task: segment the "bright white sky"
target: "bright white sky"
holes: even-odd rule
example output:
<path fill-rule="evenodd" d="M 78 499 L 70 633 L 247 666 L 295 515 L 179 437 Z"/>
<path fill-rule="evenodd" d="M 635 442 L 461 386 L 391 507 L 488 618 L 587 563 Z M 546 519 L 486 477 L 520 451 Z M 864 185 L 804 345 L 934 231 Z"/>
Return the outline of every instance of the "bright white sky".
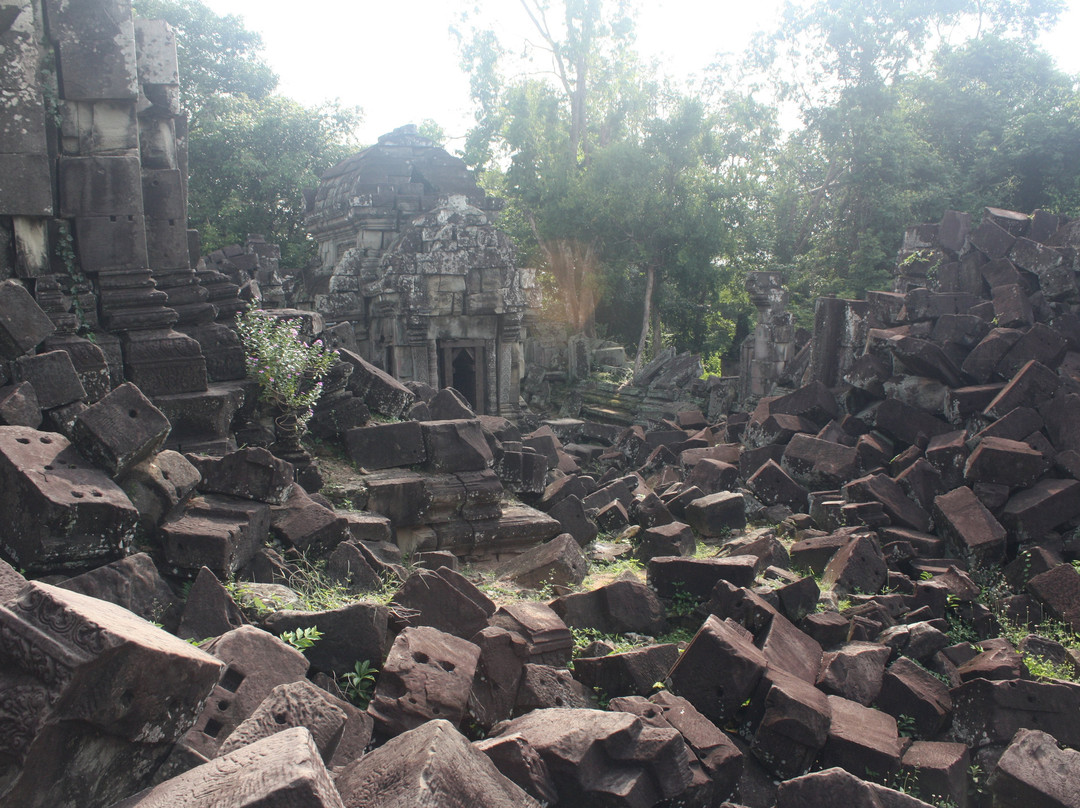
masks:
<path fill-rule="evenodd" d="M 482 4 L 509 48 L 533 32 L 518 2 L 509 0 L 310 0 L 304 5 L 278 0 L 203 0 L 218 14 L 236 14 L 263 37 L 265 59 L 279 75 L 281 92 L 309 106 L 336 98 L 346 105 L 363 107 L 364 121 L 357 135 L 364 144 L 399 126 L 432 118 L 447 131 L 451 152 L 473 120 L 467 77 L 460 72 L 456 41 L 448 28 L 459 20 L 460 10 Z M 756 31 L 773 29 L 782 0 L 647 0 L 639 4 L 637 31 L 639 51 L 646 60 L 657 59 L 666 75 L 679 79 L 701 74 L 720 52 L 741 53 Z M 1055 30 L 1040 41 L 1064 71 L 1080 75 L 1080 0 L 1068 0 L 1068 8 Z"/>

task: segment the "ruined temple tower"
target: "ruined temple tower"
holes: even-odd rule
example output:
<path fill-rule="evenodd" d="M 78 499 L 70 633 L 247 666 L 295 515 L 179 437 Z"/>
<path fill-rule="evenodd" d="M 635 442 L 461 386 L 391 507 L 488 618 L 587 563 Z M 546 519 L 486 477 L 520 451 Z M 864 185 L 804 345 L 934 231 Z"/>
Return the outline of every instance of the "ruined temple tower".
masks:
<path fill-rule="evenodd" d="M 484 194 L 463 162 L 407 126 L 381 137 L 377 144 L 339 163 L 324 174 L 319 188 L 309 197 L 308 226 L 319 244 L 321 268 L 308 278 L 307 300 L 330 321 L 348 321 L 354 324 L 360 353 L 400 379 L 458 388 L 478 413 L 509 415 L 516 414 L 524 365 L 522 344 L 529 314 L 539 308 L 540 294 L 533 271 L 517 268 L 511 240 L 490 222 L 497 202 Z"/>

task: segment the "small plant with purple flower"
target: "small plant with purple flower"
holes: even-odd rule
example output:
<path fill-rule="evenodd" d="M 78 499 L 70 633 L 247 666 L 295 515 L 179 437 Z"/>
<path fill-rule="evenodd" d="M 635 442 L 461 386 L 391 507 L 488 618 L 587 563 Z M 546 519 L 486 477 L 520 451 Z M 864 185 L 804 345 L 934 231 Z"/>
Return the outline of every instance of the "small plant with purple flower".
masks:
<path fill-rule="evenodd" d="M 278 412 L 295 416 L 297 429 L 302 433 L 313 413 L 313 408 L 322 393 L 322 380 L 337 358 L 336 352 L 330 349 L 319 339 L 307 345 L 300 336 L 300 323 L 295 320 L 280 320 L 252 303 L 237 319 L 237 326 L 244 348 L 248 376 L 256 380 L 260 387 L 260 400 Z"/>

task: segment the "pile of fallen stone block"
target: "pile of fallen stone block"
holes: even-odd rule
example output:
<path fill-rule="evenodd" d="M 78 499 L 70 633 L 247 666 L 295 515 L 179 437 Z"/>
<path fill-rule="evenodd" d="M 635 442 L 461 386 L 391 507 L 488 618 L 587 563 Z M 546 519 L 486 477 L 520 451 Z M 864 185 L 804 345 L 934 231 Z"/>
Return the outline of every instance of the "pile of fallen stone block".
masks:
<path fill-rule="evenodd" d="M 340 388 L 367 410 L 330 423 L 357 471 L 348 510 L 303 487 L 290 464 L 261 446 L 204 456 L 164 450 L 171 422 L 134 384 L 121 384 L 93 401 L 50 393 L 80 379 L 60 358 L 36 353 L 49 328 L 13 283 L 0 291 L 18 301 L 0 321 L 0 347 L 13 380 L 0 404 L 0 553 L 0 717 L 0 803 L 33 806 L 514 804 L 795 808 L 846 799 L 857 805 L 1079 806 L 1080 655 L 1045 618 L 1080 632 L 1080 482 L 1077 478 L 1076 258 L 1069 224 L 1039 237 L 1044 219 L 990 211 L 980 226 L 955 235 L 957 216 L 908 237 L 914 260 L 900 262 L 905 291 L 875 294 L 859 312 L 847 305 L 854 356 L 837 358 L 843 381 L 816 380 L 717 422 L 690 408 L 627 428 L 567 418 L 526 425 L 474 414 L 456 391 L 404 385 L 343 349 Z M 324 559 L 327 578 L 351 594 L 388 589 L 390 599 L 354 598 L 310 608 L 297 584 L 305 559 Z M 494 575 L 539 597 L 494 601 L 457 558 L 499 559 Z M 592 558 L 633 558 L 644 568 L 583 589 Z M 377 670 L 368 700 L 349 688 L 348 674 L 364 661 Z M 1004 319 L 1020 296 L 1031 306 L 1031 323 Z M 988 222 L 1014 239 L 1002 258 L 987 251 L 1004 239 Z M 302 652 L 281 638 L 316 637 Z M 994 283 L 1009 264 L 1015 284 Z"/>

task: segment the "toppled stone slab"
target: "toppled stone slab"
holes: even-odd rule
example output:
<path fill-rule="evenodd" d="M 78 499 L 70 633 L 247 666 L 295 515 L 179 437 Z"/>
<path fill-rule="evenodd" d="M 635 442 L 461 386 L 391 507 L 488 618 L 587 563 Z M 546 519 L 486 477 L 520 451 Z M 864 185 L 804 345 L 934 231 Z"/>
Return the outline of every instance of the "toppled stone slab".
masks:
<path fill-rule="evenodd" d="M 714 615 L 706 620 L 668 675 L 672 691 L 677 695 L 684 697 L 708 718 L 716 723 L 721 724 L 733 716 L 755 689 L 768 664 L 764 654 L 752 644 L 752 638 L 740 627 L 728 621 L 722 621 Z"/>
<path fill-rule="evenodd" d="M 1040 682 L 1025 680 L 992 681 L 984 678 L 976 678 L 952 689 L 951 696 L 953 701 L 952 732 L 956 739 L 976 748 L 991 744 L 1004 744 L 1009 742 L 1020 729 L 1036 727 L 1054 736 L 1060 743 L 1074 747 L 1080 744 L 1080 727 L 1075 720 L 1080 704 L 1080 685 L 1058 681 Z"/>
<path fill-rule="evenodd" d="M 305 679 L 279 685 L 272 690 L 252 713 L 225 739 L 218 752 L 218 756 L 227 755 L 262 739 L 294 727 L 304 727 L 309 731 L 324 761 L 330 762 L 343 734 L 348 715 L 330 694 Z M 370 731 L 370 718 L 367 723 Z"/>
<path fill-rule="evenodd" d="M 60 582 L 57 587 L 113 603 L 122 607 L 148 621 L 162 624 L 167 631 L 174 632 L 179 622 L 180 602 L 167 582 L 161 576 L 149 555 L 141 552 Z"/>
<path fill-rule="evenodd" d="M 270 508 L 265 504 L 245 499 L 210 495 L 192 499 L 178 516 L 163 523 L 159 531 L 163 564 L 174 574 L 193 576 L 203 567 L 207 567 L 222 580 L 226 580 L 250 560 L 267 539 L 270 523 Z"/>
<path fill-rule="evenodd" d="M 499 578 L 511 580 L 522 587 L 539 589 L 546 585 L 559 586 L 574 586 L 580 584 L 588 574 L 588 563 L 575 539 L 569 534 L 564 533 L 523 553 L 499 566 L 496 573 Z"/>
<path fill-rule="evenodd" d="M 884 808 L 933 808 L 929 804 L 911 796 L 875 783 L 865 781 L 841 768 L 834 767 L 789 780 L 781 784 L 777 796 L 777 808 L 805 808 L 836 805 L 859 806 L 880 806 Z"/>
<path fill-rule="evenodd" d="M 124 383 L 81 412 L 75 419 L 71 438 L 82 454 L 115 477 L 121 477 L 135 465 L 158 451 L 164 444 L 171 427 L 167 419 L 134 384 Z"/>
<path fill-rule="evenodd" d="M 124 555 L 134 536 L 138 513 L 121 489 L 105 474 L 85 461 L 63 435 L 16 426 L 0 426 L 0 511 L 7 520 L 0 542 L 4 556 L 29 572 L 48 572 L 110 561 Z"/>
<path fill-rule="evenodd" d="M 993 796 L 994 805 L 1003 808 L 1028 808 L 1035 805 L 1050 808 L 1080 808 L 1080 781 L 1076 778 L 1080 769 L 1080 752 L 1070 749 L 1061 749 L 1053 736 L 1039 730 L 1021 729 L 1017 733 L 991 773 L 987 786 Z"/>
<path fill-rule="evenodd" d="M 541 755 L 556 786 L 560 804 L 585 805 L 599 800 L 608 805 L 648 808 L 663 799 L 671 799 L 683 793 L 693 781 L 686 746 L 678 730 L 646 726 L 634 714 L 558 708 L 537 710 L 499 726 L 497 736 L 518 733 Z"/>
<path fill-rule="evenodd" d="M 166 450 L 144 460 L 131 468 L 119 483 L 139 513 L 140 527 L 148 532 L 157 527 L 165 516 L 191 496 L 201 478 L 199 471 L 180 453 L 170 450 Z"/>
<path fill-rule="evenodd" d="M 436 718 L 402 734 L 340 770 L 334 779 L 345 805 L 378 808 L 408 805 L 420 805 L 497 808 L 539 808 L 540 804 L 500 772 L 485 753 L 474 746 L 446 720 Z"/>
<path fill-rule="evenodd" d="M 223 668 L 219 661 L 118 606 L 80 594 L 33 582 L 24 587 L 16 599 L 0 607 L 0 630 L 5 637 L 0 692 L 5 694 L 0 722 L 7 728 L 0 751 L 10 765 L 0 799 L 10 805 L 106 805 L 146 785 L 153 771 L 193 721 Z"/>
<path fill-rule="evenodd" d="M 226 805 L 264 805 L 268 806 L 303 805 L 312 808 L 345 808 L 310 734 L 304 727 L 297 727 L 275 734 L 190 770 L 155 787 L 116 804 L 115 808 L 173 808 L 181 805 L 187 808 L 213 808 Z"/>
<path fill-rule="evenodd" d="M 357 660 L 380 660 L 385 656 L 388 636 L 388 608 L 382 604 L 357 602 L 336 609 L 313 612 L 285 610 L 274 612 L 263 619 L 262 628 L 279 637 L 283 632 L 317 627 L 323 635 L 315 645 L 308 649 L 306 655 L 313 667 L 324 672 L 342 673 L 352 671 Z"/>
<path fill-rule="evenodd" d="M 201 492 L 223 494 L 275 505 L 284 505 L 294 487 L 294 476 L 292 464 L 278 458 L 262 447 L 252 447 L 232 452 L 220 458 L 189 454 L 188 458 L 198 469 L 202 478 L 198 487 Z"/>
<path fill-rule="evenodd" d="M 430 627 L 406 628 L 398 635 L 384 664 L 368 711 L 381 731 L 393 736 L 414 728 L 432 719 L 445 719 L 456 725 L 462 721 L 467 709 L 469 696 L 480 652 L 480 648 L 470 642 Z"/>

